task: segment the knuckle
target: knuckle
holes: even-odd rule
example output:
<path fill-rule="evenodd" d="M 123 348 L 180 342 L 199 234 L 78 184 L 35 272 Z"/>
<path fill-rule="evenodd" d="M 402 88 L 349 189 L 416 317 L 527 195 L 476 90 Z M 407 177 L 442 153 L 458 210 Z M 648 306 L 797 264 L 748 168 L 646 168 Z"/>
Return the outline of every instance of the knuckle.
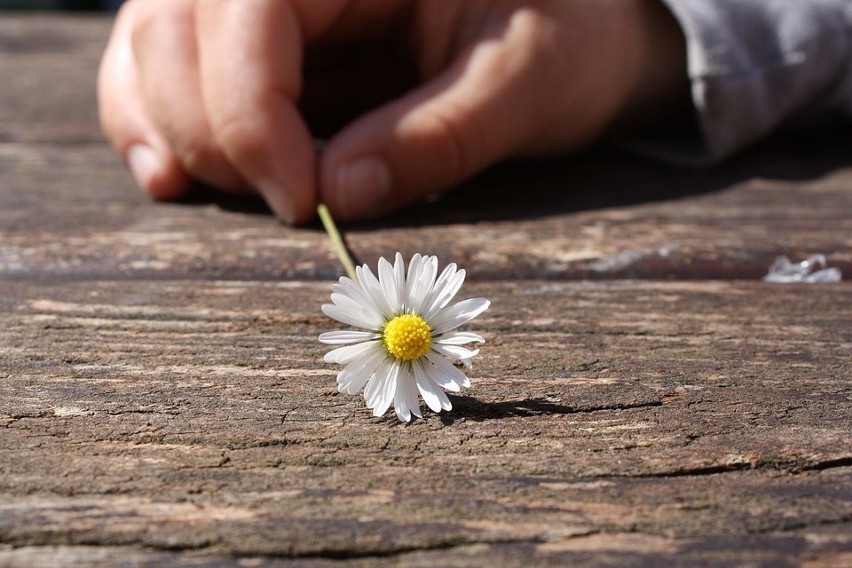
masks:
<path fill-rule="evenodd" d="M 266 139 L 264 129 L 258 126 L 244 116 L 244 113 L 221 113 L 211 121 L 215 139 L 222 151 L 234 161 L 240 163 L 250 161 L 256 156 L 263 153 L 269 141 Z"/>
<path fill-rule="evenodd" d="M 189 134 L 185 133 L 180 137 L 170 139 L 170 144 L 182 168 L 192 177 L 224 190 L 233 190 L 242 188 L 242 181 L 239 176 L 232 168 L 228 160 L 208 131 L 202 130 Z"/>
<path fill-rule="evenodd" d="M 467 177 L 481 167 L 481 148 L 482 132 L 476 114 L 457 107 L 451 107 L 443 110 L 435 109 L 426 111 L 422 116 L 428 138 L 440 141 L 439 147 L 443 148 L 441 169 L 454 181 Z"/>
<path fill-rule="evenodd" d="M 130 23 L 130 39 L 134 51 L 145 50 L 173 34 L 175 29 L 183 23 L 192 21 L 192 2 L 188 0 L 131 0 L 121 9 L 127 11 L 124 15 Z"/>
<path fill-rule="evenodd" d="M 122 9 L 127 9 L 127 16 L 133 20 L 130 32 L 130 42 L 134 52 L 137 52 L 145 46 L 154 33 L 157 25 L 158 20 L 152 10 L 144 8 L 142 4 L 131 4 Z"/>
<path fill-rule="evenodd" d="M 191 138 L 173 142 L 173 149 L 184 169 L 189 173 L 195 177 L 200 177 L 216 158 L 218 153 L 210 144 L 202 140 L 195 138 Z"/>

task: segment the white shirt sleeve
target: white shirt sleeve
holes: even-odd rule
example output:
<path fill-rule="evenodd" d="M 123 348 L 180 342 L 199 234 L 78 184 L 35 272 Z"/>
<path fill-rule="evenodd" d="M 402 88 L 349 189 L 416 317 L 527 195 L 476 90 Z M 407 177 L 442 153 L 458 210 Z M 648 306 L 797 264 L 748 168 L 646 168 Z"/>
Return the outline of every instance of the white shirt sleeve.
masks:
<path fill-rule="evenodd" d="M 714 163 L 755 142 L 781 126 L 824 119 L 830 116 L 852 117 L 852 0 L 662 0 L 680 24 L 686 40 L 688 73 L 699 132 L 683 139 L 642 140 L 642 150 L 671 161 L 698 164 Z"/>

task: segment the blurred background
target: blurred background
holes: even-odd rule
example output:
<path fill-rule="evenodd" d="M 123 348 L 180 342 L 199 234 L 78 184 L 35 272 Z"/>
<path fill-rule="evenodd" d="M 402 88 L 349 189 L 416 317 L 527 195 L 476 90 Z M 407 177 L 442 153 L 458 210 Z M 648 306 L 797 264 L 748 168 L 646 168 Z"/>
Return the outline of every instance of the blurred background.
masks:
<path fill-rule="evenodd" d="M 114 10 L 118 8 L 123 0 L 0 0 L 0 10 L 8 9 L 23 10 L 44 10 L 48 9 L 93 11 L 102 10 Z"/>

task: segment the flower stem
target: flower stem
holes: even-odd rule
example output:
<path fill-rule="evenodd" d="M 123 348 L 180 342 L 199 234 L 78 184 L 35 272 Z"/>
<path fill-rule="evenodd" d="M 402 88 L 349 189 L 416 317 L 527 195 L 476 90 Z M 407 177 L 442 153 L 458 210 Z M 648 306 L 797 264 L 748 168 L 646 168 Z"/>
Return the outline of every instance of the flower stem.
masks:
<path fill-rule="evenodd" d="M 337 228 L 333 219 L 325 204 L 320 203 L 317 208 L 318 214 L 322 223 L 332 242 L 332 247 L 348 275 L 353 281 L 357 282 L 357 278 L 353 262 L 341 235 Z"/>

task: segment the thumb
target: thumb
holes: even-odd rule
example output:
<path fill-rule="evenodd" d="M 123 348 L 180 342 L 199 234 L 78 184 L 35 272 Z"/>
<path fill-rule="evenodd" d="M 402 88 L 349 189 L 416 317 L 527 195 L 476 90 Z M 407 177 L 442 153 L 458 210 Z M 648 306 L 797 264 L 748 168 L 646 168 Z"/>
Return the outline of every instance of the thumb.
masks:
<path fill-rule="evenodd" d="M 490 45 L 486 48 L 468 50 L 447 69 L 419 88 L 359 118 L 330 140 L 322 152 L 320 164 L 320 195 L 338 219 L 348 220 L 372 217 L 423 198 L 428 194 L 450 188 L 488 166 L 519 151 L 532 136 L 540 120 L 534 99 L 541 86 L 532 83 L 538 74 L 530 59 L 499 45 Z"/>

